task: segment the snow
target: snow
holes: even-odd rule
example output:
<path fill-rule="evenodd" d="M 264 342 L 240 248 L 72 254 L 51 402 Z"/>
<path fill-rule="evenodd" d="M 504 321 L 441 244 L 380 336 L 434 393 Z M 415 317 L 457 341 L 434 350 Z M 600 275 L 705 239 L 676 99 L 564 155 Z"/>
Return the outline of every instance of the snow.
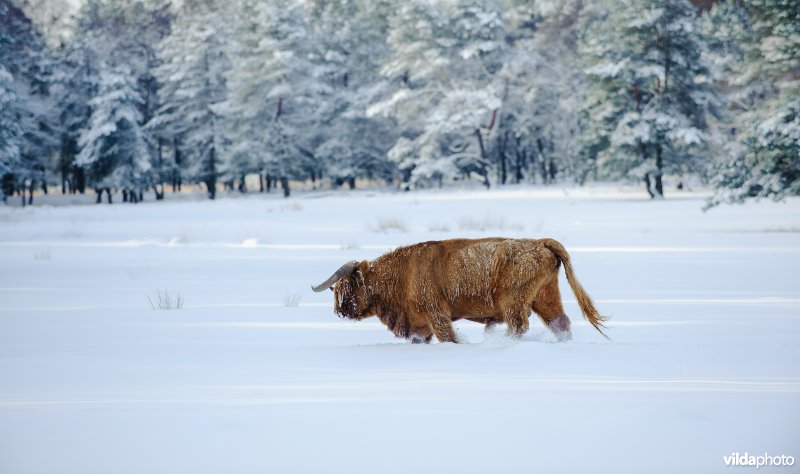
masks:
<path fill-rule="evenodd" d="M 214 201 L 167 200 L 157 203 L 14 208 L 0 207 L 0 448 L 0 473 L 36 473 L 465 472 L 725 472 L 723 457 L 738 452 L 798 455 L 800 412 L 800 199 L 717 207 L 703 214 L 704 192 L 667 192 L 667 200 L 649 201 L 640 189 L 510 187 L 488 191 L 385 193 L 371 191 L 299 193 L 288 202 L 273 195 L 232 196 Z M 346 322 L 333 315 L 332 292 L 313 293 L 310 289 L 347 261 L 374 258 L 393 247 L 424 240 L 491 235 L 557 238 L 570 250 L 576 273 L 602 313 L 611 316 L 608 342 L 583 320 L 562 273 L 562 295 L 573 324 L 574 340 L 559 344 L 536 317 L 522 341 L 507 339 L 501 327 L 485 335 L 480 325 L 460 321 L 454 324 L 467 344 L 414 345 L 395 338 L 376 320 Z M 185 299 L 182 310 L 151 310 L 147 298 L 164 289 Z M 404 224 L 378 230 L 377 220 L 391 220 Z"/>

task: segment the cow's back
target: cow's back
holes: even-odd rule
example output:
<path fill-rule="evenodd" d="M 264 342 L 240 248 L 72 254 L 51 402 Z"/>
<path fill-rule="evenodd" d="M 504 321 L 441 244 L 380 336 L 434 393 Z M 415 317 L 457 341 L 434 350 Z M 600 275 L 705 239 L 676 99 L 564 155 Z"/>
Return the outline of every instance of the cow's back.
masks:
<path fill-rule="evenodd" d="M 484 239 L 457 239 L 423 242 L 395 249 L 376 260 L 376 264 L 382 267 L 395 278 L 396 295 L 404 299 L 404 303 L 424 307 L 429 310 L 443 309 L 456 306 L 487 307 L 491 305 L 490 281 L 498 244 L 508 239 L 500 238 L 486 238 Z"/>
<path fill-rule="evenodd" d="M 399 306 L 412 305 L 429 311 L 446 310 L 453 313 L 454 317 L 473 315 L 497 315 L 492 293 L 500 286 L 504 288 L 525 283 L 525 279 L 534 273 L 536 261 L 544 256 L 553 257 L 537 240 L 527 239 L 484 238 L 480 239 L 457 239 L 423 242 L 398 248 L 378 258 L 375 262 L 392 282 L 386 281 L 392 288 L 392 298 Z"/>

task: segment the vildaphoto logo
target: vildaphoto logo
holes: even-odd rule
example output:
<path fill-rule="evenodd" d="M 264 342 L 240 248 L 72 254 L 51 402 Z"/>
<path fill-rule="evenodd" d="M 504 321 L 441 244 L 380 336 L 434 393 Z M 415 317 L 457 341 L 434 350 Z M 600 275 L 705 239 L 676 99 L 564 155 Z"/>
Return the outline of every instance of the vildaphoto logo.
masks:
<path fill-rule="evenodd" d="M 746 452 L 743 453 L 735 452 L 723 457 L 726 466 L 751 467 L 757 468 L 771 466 L 783 466 L 790 467 L 794 465 L 795 461 L 794 456 L 780 455 L 771 456 L 765 452 L 763 455 L 752 455 Z"/>

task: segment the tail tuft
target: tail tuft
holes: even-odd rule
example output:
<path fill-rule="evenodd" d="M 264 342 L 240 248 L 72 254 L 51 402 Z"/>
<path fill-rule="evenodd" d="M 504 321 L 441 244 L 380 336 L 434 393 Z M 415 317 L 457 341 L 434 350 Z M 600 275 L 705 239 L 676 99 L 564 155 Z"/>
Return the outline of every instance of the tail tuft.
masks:
<path fill-rule="evenodd" d="M 569 255 L 564 246 L 555 239 L 540 239 L 544 246 L 555 254 L 563 264 L 568 282 L 574 294 L 584 316 L 589 323 L 602 335 L 607 339 L 611 339 L 602 331 L 608 318 L 600 315 L 596 309 L 592 299 L 581 285 L 574 274 Z"/>

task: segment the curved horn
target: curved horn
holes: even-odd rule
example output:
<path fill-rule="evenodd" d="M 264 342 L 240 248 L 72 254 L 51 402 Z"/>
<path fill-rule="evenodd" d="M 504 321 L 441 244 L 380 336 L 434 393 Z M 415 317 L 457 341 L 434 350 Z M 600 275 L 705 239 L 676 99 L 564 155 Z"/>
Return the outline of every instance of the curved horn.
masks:
<path fill-rule="evenodd" d="M 358 262 L 354 260 L 348 262 L 343 265 L 333 274 L 326 280 L 322 283 L 316 286 L 312 286 L 312 290 L 316 292 L 321 292 L 328 288 L 334 283 L 339 280 L 343 276 L 348 275 L 353 272 L 356 267 Z"/>

